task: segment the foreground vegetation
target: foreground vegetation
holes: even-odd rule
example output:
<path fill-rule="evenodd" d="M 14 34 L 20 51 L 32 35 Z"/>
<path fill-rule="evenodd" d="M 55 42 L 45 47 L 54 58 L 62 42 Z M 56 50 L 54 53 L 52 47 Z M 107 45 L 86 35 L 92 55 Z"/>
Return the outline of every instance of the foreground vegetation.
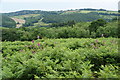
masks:
<path fill-rule="evenodd" d="M 22 41 L 8 42 L 3 42 L 2 49 L 2 70 L 3 70 L 2 74 L 3 79 L 17 79 L 17 78 L 26 80 L 36 78 L 116 78 L 120 77 L 120 57 L 118 54 L 117 38 L 100 38 L 96 39 L 86 38 L 87 39 L 81 38 L 82 39 L 76 38 L 70 38 L 68 39 L 40 39 L 31 41 L 27 41 L 21 42 Z"/>

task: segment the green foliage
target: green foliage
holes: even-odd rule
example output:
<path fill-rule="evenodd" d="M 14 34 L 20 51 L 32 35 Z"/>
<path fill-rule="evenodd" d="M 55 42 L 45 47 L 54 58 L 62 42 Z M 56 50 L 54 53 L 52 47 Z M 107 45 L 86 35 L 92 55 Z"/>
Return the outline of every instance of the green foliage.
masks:
<path fill-rule="evenodd" d="M 104 77 L 105 78 L 119 78 L 120 76 L 117 75 L 118 72 L 119 74 L 118 67 L 116 66 L 108 65 L 102 66 L 104 65 L 101 66 L 102 68 L 99 73 L 101 79 L 102 78 Z"/>
<path fill-rule="evenodd" d="M 74 21 L 69 21 L 66 23 L 54 23 L 51 25 L 49 26 L 52 27 L 57 27 L 68 26 L 72 26 L 72 28 L 74 24 L 75 26 L 75 21 L 73 20 Z"/>
<path fill-rule="evenodd" d="M 2 40 L 5 41 L 5 40 L 8 41 L 12 41 L 19 40 L 20 36 L 20 34 L 18 34 L 17 30 L 12 28 L 8 29 L 2 29 Z"/>
<path fill-rule="evenodd" d="M 37 36 L 39 36 L 41 38 L 86 38 L 93 37 L 91 38 L 104 37 L 116 37 L 118 36 L 118 32 L 117 23 L 116 21 L 105 23 L 107 24 L 103 26 L 100 24 L 103 24 L 102 21 L 101 21 L 98 20 L 93 22 L 97 22 L 98 27 L 97 28 L 96 32 L 92 31 L 90 36 L 90 32 L 89 27 L 91 26 L 91 28 L 95 30 L 96 29 L 92 27 L 95 27 L 96 23 L 95 25 L 91 24 L 93 25 L 90 24 L 90 22 L 82 22 L 74 24 L 72 22 L 75 22 L 73 21 L 70 22 L 72 23 L 68 24 L 69 22 L 63 24 L 66 24 L 66 26 L 61 27 L 57 26 L 61 23 L 58 23 L 56 27 L 22 27 L 18 29 L 10 28 L 12 29 L 6 28 L 1 28 L 0 30 L 2 30 L 2 37 L 3 35 L 2 41 L 13 41 L 17 40 L 24 41 L 29 41 L 34 39 L 38 39 Z M 67 25 L 72 25 L 70 26 Z"/>
<path fill-rule="evenodd" d="M 34 16 L 36 17 L 28 17 L 23 19 L 26 20 L 25 24 L 23 24 L 24 27 L 33 26 L 35 22 L 36 23 L 43 17 L 39 16 Z"/>
<path fill-rule="evenodd" d="M 70 21 L 74 21 L 73 20 L 76 22 L 84 22 L 85 21 L 86 22 L 95 20 L 101 18 L 97 13 L 86 13 L 88 14 L 80 13 L 76 13 L 72 14 L 62 14 L 64 15 L 56 14 L 48 14 L 44 16 L 43 15 L 43 20 L 42 21 L 46 23 L 62 23 Z"/>
<path fill-rule="evenodd" d="M 1 70 L 2 64 L 2 55 L 0 51 L 0 79 L 2 79 L 2 68 Z M 0 42 L 0 46 L 2 45 Z M 0 47 L 1 50 L 2 47 Z"/>
<path fill-rule="evenodd" d="M 105 26 L 106 22 L 106 21 L 102 19 L 98 19 L 98 20 L 92 22 L 90 26 L 89 27 L 90 35 L 91 33 L 92 32 L 96 32 L 99 27 L 104 26 Z"/>
<path fill-rule="evenodd" d="M 119 74 L 120 67 L 120 63 L 119 59 L 120 57 L 117 52 L 118 52 L 117 39 L 115 38 L 100 38 L 96 39 L 86 38 L 79 39 L 75 38 L 72 38 L 68 39 L 39 39 L 31 42 L 27 41 L 23 41 L 7 42 L 2 42 L 2 76 L 3 80 L 6 79 L 13 79 L 11 80 L 18 79 L 23 80 L 28 80 L 36 78 L 38 79 L 45 78 L 116 78 L 120 77 Z"/>
<path fill-rule="evenodd" d="M 96 36 L 98 36 L 98 37 L 102 35 L 100 34 L 104 34 L 104 37 L 118 37 L 118 25 L 117 21 L 112 21 L 114 22 L 111 22 L 105 25 L 107 26 L 103 27 L 99 27 L 96 32 Z"/>
<path fill-rule="evenodd" d="M 18 29 L 16 28 L 0 28 L 2 32 L 2 42 L 2 48 L 0 52 L 2 53 L 2 58 L 2 62 L 0 66 L 2 67 L 2 76 L 0 72 L 0 74 L 1 75 L 3 80 L 9 79 L 13 80 L 17 79 L 24 80 L 31 80 L 45 78 L 99 78 L 119 78 L 120 72 L 120 57 L 118 54 L 118 47 L 117 38 L 104 38 L 107 37 L 116 37 L 118 36 L 117 29 L 117 21 L 108 22 L 108 23 L 102 19 L 98 19 L 100 18 L 99 13 L 87 13 L 85 14 L 79 13 L 61 14 L 65 11 L 55 11 L 57 12 L 51 11 L 50 12 L 35 10 L 36 11 L 31 11 L 27 10 L 29 11 L 22 11 L 11 14 L 7 14 L 10 16 L 15 15 L 20 15 L 32 13 L 33 14 L 43 14 L 39 16 L 29 17 L 25 18 L 26 22 L 24 25 L 25 27 L 22 27 Z M 51 27 L 26 27 L 28 26 L 33 26 L 37 21 L 42 21 L 46 23 L 52 23 Z M 81 22 L 79 21 L 92 21 L 94 22 Z M 101 9 L 98 11 L 105 11 L 107 10 Z M 87 9 L 85 10 L 90 10 L 95 11 L 94 9 Z M 102 15 L 109 15 L 107 14 L 103 12 Z M 97 38 L 98 39 L 93 39 L 89 37 Z M 98 38 L 96 37 L 101 37 L 102 34 L 102 38 Z M 63 39 L 66 38 L 68 39 Z M 14 42 L 9 42 L 12 41 Z"/>
<path fill-rule="evenodd" d="M 2 27 L 15 28 L 16 26 L 16 22 L 7 16 L 6 16 L 2 14 Z"/>

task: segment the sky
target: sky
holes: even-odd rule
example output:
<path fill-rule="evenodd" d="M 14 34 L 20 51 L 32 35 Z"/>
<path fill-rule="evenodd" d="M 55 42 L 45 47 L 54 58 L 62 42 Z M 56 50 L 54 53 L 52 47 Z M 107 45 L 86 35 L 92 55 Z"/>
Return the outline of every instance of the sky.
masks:
<path fill-rule="evenodd" d="M 37 10 L 52 11 L 66 10 L 69 9 L 78 9 L 89 8 L 100 9 L 104 9 L 116 11 L 118 10 L 118 3 L 120 0 L 0 0 L 0 12 L 5 13 L 18 11 L 23 10 Z"/>

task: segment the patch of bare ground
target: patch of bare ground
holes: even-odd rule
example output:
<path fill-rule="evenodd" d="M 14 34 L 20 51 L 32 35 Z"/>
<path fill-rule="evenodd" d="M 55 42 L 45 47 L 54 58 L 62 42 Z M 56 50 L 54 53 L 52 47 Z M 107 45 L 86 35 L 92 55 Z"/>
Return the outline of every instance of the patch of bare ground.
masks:
<path fill-rule="evenodd" d="M 13 19 L 17 24 L 16 23 L 16 28 L 18 28 L 22 26 L 23 23 L 24 25 L 25 21 L 26 20 L 15 18 L 10 17 L 12 18 L 10 19 Z"/>

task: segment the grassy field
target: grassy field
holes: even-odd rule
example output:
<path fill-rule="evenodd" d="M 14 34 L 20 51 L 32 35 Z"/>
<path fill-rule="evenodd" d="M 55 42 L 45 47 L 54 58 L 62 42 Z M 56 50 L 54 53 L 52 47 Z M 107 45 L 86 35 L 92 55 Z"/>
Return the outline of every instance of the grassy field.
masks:
<path fill-rule="evenodd" d="M 93 11 L 85 10 L 82 10 L 78 11 L 67 11 L 61 14 L 66 14 L 79 13 L 87 13 L 94 12 L 101 13 L 105 13 L 112 14 L 113 13 L 118 14 L 118 12 L 116 11 Z"/>
<path fill-rule="evenodd" d="M 70 38 L 66 39 L 41 39 L 30 41 L 24 41 L 6 42 L 2 42 L 2 68 L 3 70 L 2 75 L 3 79 L 17 79 L 15 78 L 24 79 L 39 78 L 118 78 L 120 73 L 119 74 L 120 66 L 119 68 L 120 64 L 118 53 L 118 47 L 117 38 L 99 38 L 95 39 L 89 38 Z"/>
<path fill-rule="evenodd" d="M 35 17 L 41 15 L 39 14 L 28 14 L 26 15 L 14 16 L 11 17 L 16 18 L 23 19 L 29 17 Z"/>
<path fill-rule="evenodd" d="M 48 26 L 52 23 L 46 23 L 42 22 L 42 20 L 43 18 L 39 20 L 38 23 L 34 23 L 34 26 Z"/>

